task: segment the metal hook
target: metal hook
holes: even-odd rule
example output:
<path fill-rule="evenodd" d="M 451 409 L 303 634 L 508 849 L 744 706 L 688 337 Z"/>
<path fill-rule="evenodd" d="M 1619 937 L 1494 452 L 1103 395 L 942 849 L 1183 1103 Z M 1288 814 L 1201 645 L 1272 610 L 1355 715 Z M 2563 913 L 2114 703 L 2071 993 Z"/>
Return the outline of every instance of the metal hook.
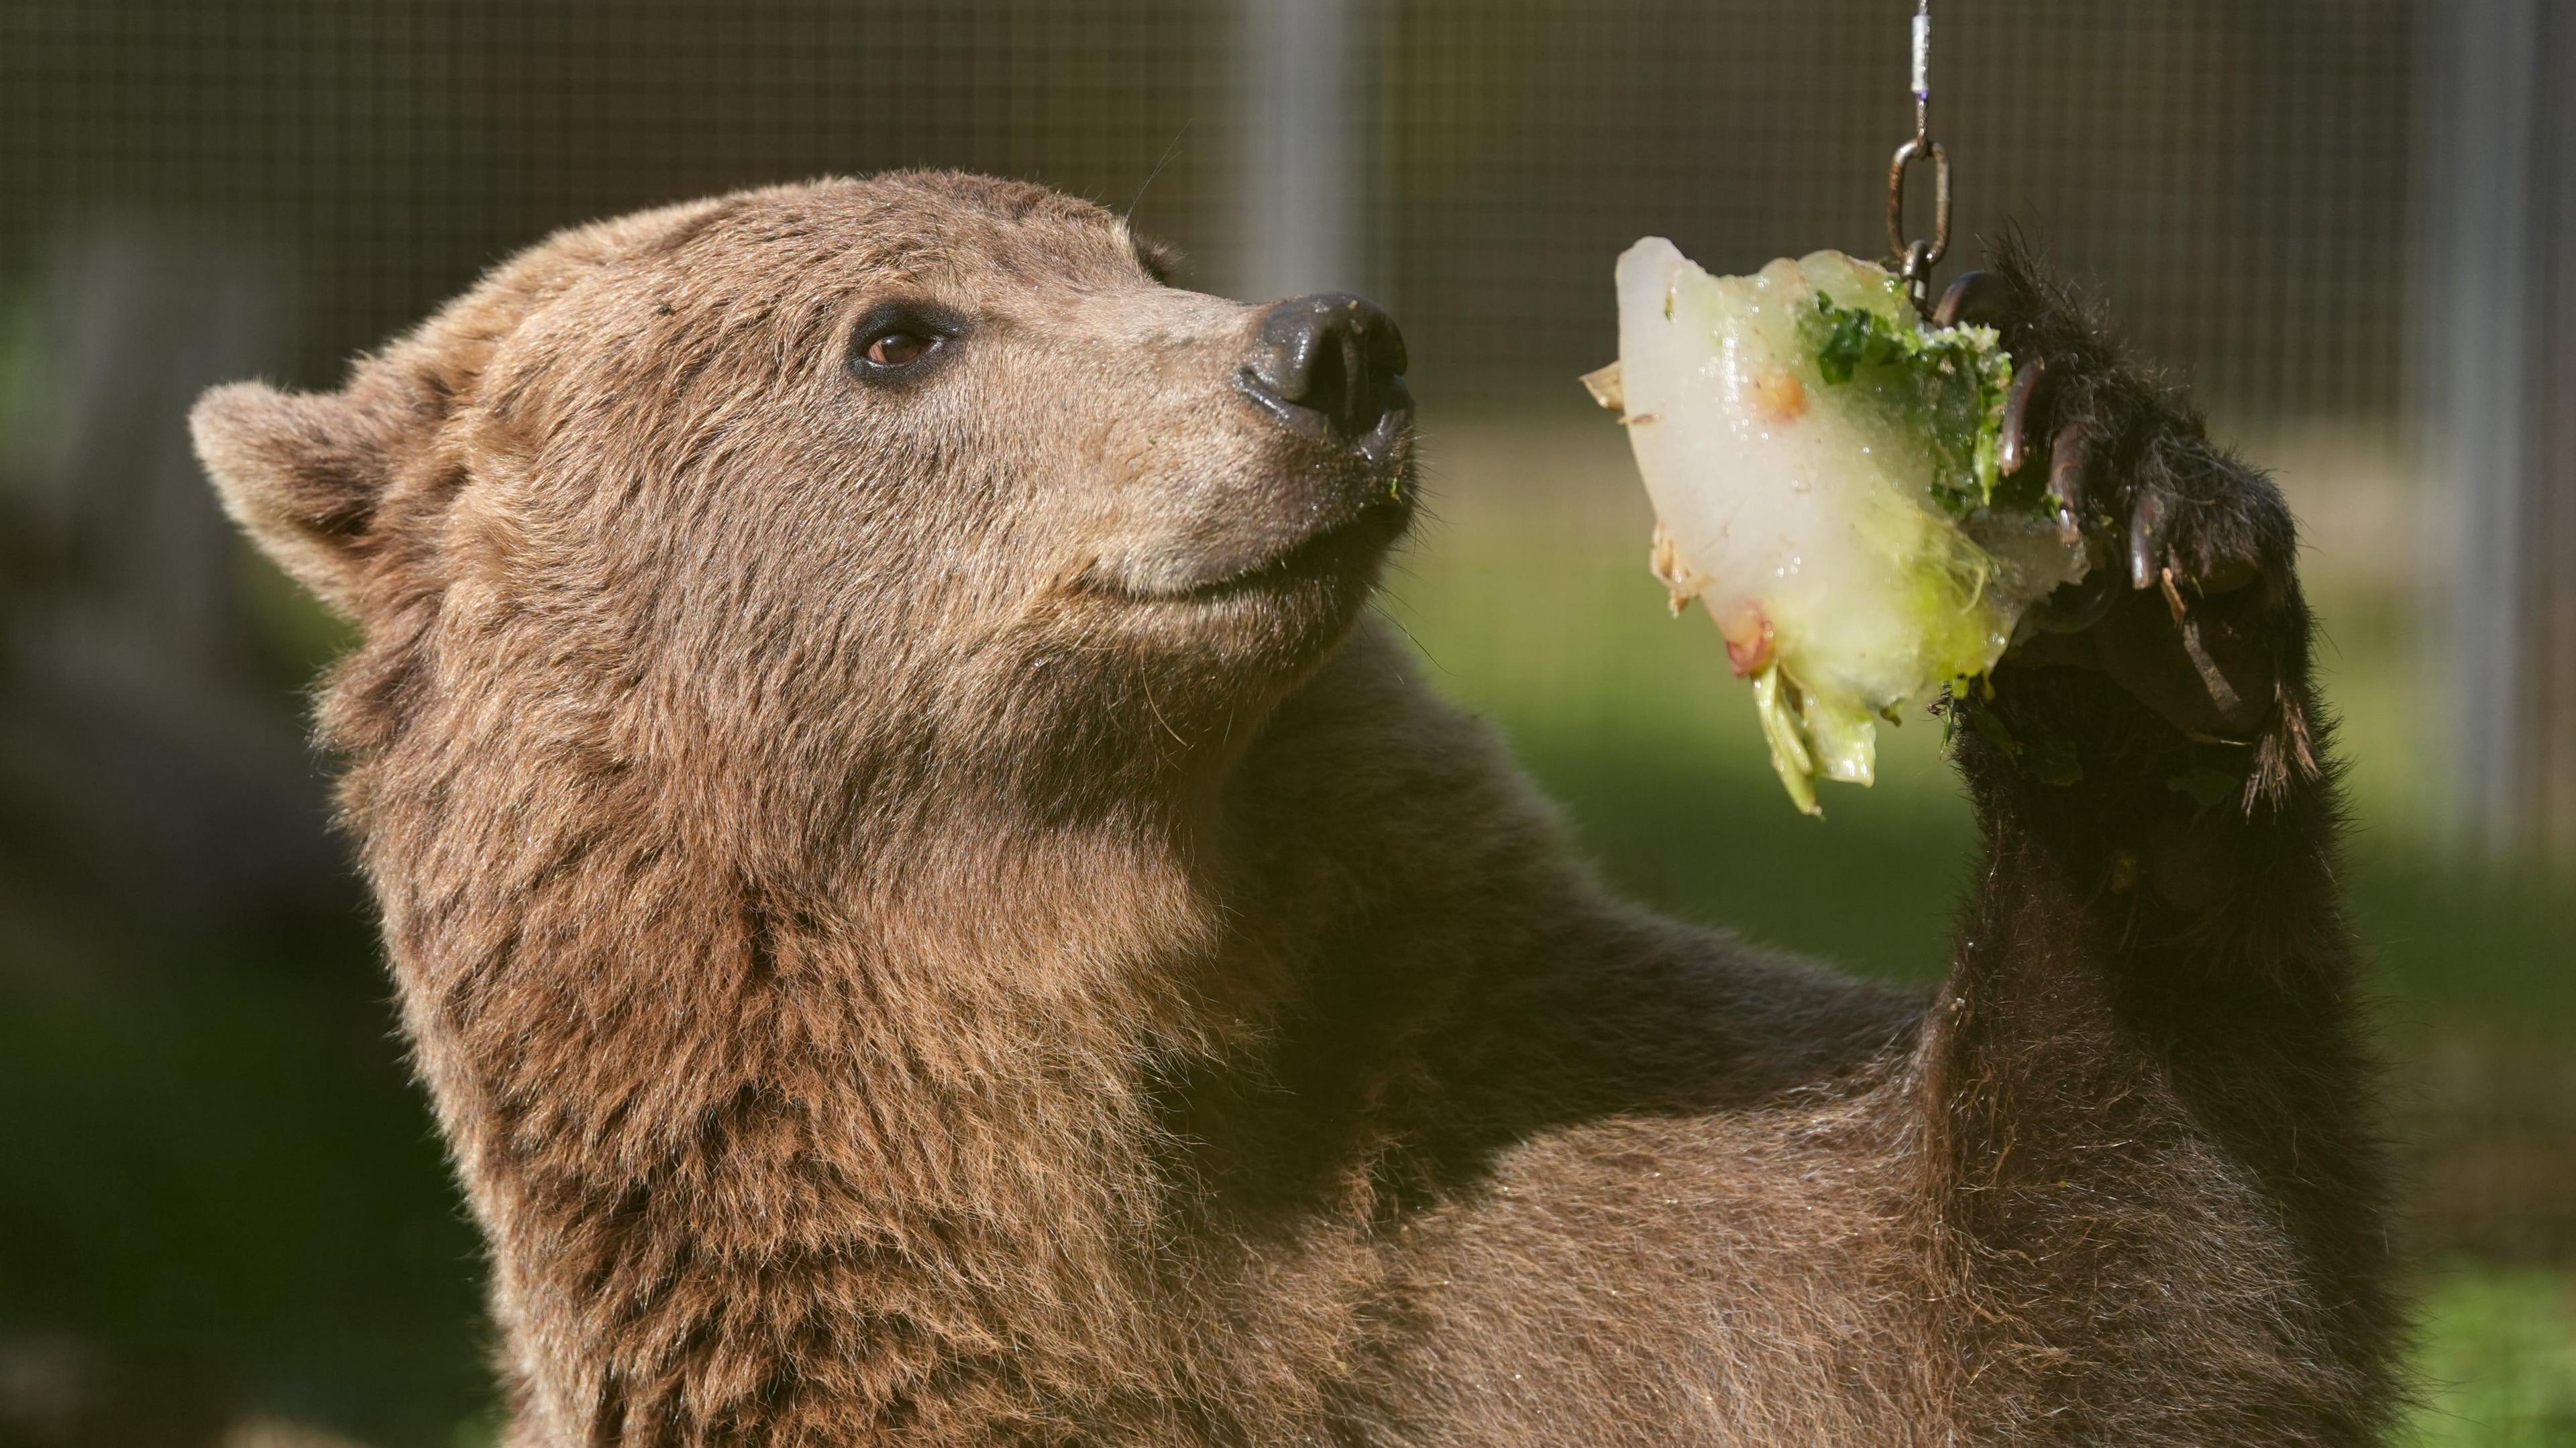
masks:
<path fill-rule="evenodd" d="M 1912 85 L 1916 115 L 1915 134 L 1895 150 L 1888 172 L 1887 223 L 1892 250 L 1917 309 L 1929 312 L 1931 270 L 1948 250 L 1951 218 L 1951 172 L 1945 149 L 1930 137 L 1930 0 L 1920 0 L 1912 24 Z M 1905 175 L 1911 165 L 1928 157 L 1934 170 L 1935 187 L 1933 236 L 1927 241 L 1906 239 L 1904 222 Z"/>

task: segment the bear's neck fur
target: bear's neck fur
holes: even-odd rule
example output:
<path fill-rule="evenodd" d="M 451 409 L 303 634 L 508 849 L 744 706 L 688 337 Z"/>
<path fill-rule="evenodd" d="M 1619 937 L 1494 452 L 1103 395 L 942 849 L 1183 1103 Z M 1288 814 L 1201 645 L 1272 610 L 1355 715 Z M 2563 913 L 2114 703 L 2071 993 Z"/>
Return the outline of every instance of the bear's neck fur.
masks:
<path fill-rule="evenodd" d="M 1300 716 L 1236 762 L 1217 812 L 1142 808 L 1023 824 L 974 796 L 879 800 L 839 851 L 763 837 L 760 800 L 674 797 L 647 767 L 605 761 L 523 717 L 478 731 L 452 717 L 354 758 L 345 792 L 383 912 L 408 1030 L 495 1258 L 495 1296 L 524 1418 L 574 1442 L 673 1432 L 930 1427 L 939 1413 L 1001 1414 L 1118 1384 L 1150 1402 L 1190 1397 L 1155 1375 L 1207 1365 L 1229 1293 L 1161 1291 L 1172 1275 L 1224 1271 L 1219 1235 L 1185 1225 L 1213 1210 L 1189 1139 L 1258 1119 L 1203 1107 L 1244 1093 L 1182 1084 L 1262 1077 L 1266 1027 L 1307 992 L 1325 935 L 1397 892 L 1442 889 L 1433 868 L 1490 889 L 1494 870 L 1551 870 L 1547 826 L 1475 731 L 1417 694 L 1385 641 L 1368 630 L 1283 708 Z M 1319 1161 L 1327 1215 L 1366 1216 L 1366 1172 Z M 371 666 L 362 655 L 333 697 L 341 737 L 358 735 Z M 1377 820 L 1367 838 L 1307 839 L 1301 819 Z M 1487 818 L 1480 850 L 1457 848 L 1460 812 Z M 1318 794 L 1377 796 L 1368 808 L 1315 808 Z M 1260 1143 L 1218 1142 L 1220 1156 L 1259 1159 Z"/>

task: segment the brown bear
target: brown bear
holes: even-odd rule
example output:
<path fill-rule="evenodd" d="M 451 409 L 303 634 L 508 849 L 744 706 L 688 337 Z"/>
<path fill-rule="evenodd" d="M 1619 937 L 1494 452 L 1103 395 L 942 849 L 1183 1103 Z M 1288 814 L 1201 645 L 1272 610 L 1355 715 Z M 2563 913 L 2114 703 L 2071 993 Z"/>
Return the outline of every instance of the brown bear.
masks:
<path fill-rule="evenodd" d="M 2331 790 L 2282 504 L 2016 259 L 1960 284 L 1944 311 L 1997 318 L 2024 369 L 2007 441 L 2105 563 L 1953 718 L 1987 846 L 1947 982 L 1927 1001 L 1651 916 L 1604 893 L 1483 728 L 1433 699 L 1365 608 L 1416 494 L 1402 342 L 1385 314 L 1349 295 L 1249 307 L 1175 289 L 1117 216 L 1034 185 L 911 172 L 747 192 L 565 232 L 522 254 L 323 396 L 220 387 L 193 414 L 199 453 L 250 535 L 363 631 L 320 703 L 418 1062 L 490 1250 L 512 1446 L 730 1444 L 2357 1443 L 2386 1419 L 2395 1317 L 2348 942 L 2333 893 Z"/>

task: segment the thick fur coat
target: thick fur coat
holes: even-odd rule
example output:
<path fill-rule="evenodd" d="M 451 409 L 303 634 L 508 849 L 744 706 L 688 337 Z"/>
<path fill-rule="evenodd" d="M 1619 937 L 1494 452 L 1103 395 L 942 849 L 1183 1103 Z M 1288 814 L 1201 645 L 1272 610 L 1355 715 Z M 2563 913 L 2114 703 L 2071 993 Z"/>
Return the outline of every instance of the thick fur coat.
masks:
<path fill-rule="evenodd" d="M 200 451 L 233 513 L 273 556 L 363 630 L 320 707 L 419 1065 L 490 1250 L 512 1447 L 913 1444 L 2352 1443 L 2370 1438 L 2389 1405 L 2387 1264 L 2305 632 L 2279 499 L 2012 267 L 2008 340 L 2057 377 L 2054 418 L 2090 438 L 2086 527 L 2142 529 L 2156 583 L 2003 669 L 1958 748 L 1988 839 L 1948 982 L 1927 1002 L 1650 916 L 1603 893 L 1483 729 L 1434 700 L 1363 611 L 1413 489 L 1405 441 L 1365 454 L 1279 426 L 1237 384 L 1264 312 L 1172 289 L 1115 217 L 1039 187 L 917 172 L 751 192 L 568 231 L 521 255 L 323 396 L 218 388 L 193 416 Z M 2206 728 L 2177 727 L 2183 614 L 2251 703 Z M 2020 740 L 2071 740 L 2082 778 L 2041 783 Z"/>

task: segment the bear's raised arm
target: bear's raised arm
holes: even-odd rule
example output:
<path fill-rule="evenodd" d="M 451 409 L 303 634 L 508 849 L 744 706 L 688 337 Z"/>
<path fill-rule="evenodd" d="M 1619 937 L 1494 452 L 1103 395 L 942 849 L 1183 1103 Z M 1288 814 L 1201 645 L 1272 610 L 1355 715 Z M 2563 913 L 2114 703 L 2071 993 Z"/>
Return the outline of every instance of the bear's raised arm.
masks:
<path fill-rule="evenodd" d="M 2098 329 L 2007 246 L 1996 271 L 1961 279 L 1943 307 L 2002 327 L 2020 370 L 2005 445 L 2047 472 L 2064 519 L 2097 541 L 2095 578 L 1954 713 L 1957 756 L 1980 816 L 1985 850 L 1948 978 L 1933 1004 L 1918 1052 L 1936 1289 L 1957 1294 L 1946 1322 L 1965 1392 L 2084 1415 L 2048 1434 L 2136 1442 L 2362 1441 L 2382 1418 L 2392 1317 L 2378 1152 L 2365 1116 L 2368 1071 L 2356 1016 L 2354 952 L 2335 889 L 2333 765 L 2310 667 L 2312 623 L 2295 575 L 2293 524 L 2272 482 L 2211 443 L 2191 406 L 2126 363 Z M 2188 1363 L 2235 1365 L 2224 1375 L 2100 1373 L 2103 1361 L 2152 1362 L 2151 1336 Z"/>

